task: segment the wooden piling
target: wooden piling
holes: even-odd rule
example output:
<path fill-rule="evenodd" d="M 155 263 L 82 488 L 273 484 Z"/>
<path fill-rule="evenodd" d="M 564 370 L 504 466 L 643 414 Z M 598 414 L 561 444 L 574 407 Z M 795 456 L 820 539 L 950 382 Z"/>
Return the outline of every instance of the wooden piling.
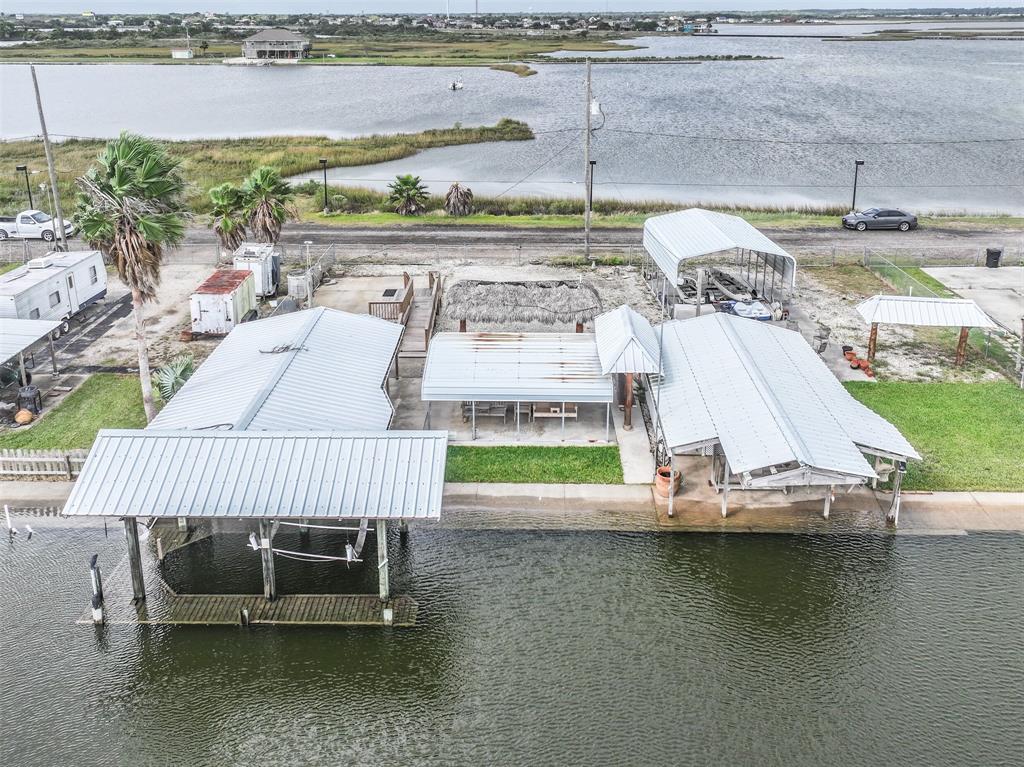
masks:
<path fill-rule="evenodd" d="M 379 518 L 376 522 L 376 529 L 378 564 L 379 594 L 381 602 L 386 602 L 389 598 L 390 591 L 389 586 L 388 560 L 386 530 L 386 520 Z"/>
<path fill-rule="evenodd" d="M 124 517 L 124 523 L 128 547 L 128 553 L 133 592 L 133 601 L 138 602 L 144 601 L 146 597 L 141 558 L 141 550 L 136 517 Z"/>
<path fill-rule="evenodd" d="M 966 350 L 969 332 L 969 327 L 962 327 L 960 333 L 956 351 L 955 366 L 960 368 L 964 364 L 966 356 Z"/>
<path fill-rule="evenodd" d="M 877 343 L 878 323 L 872 323 L 869 337 L 867 358 L 869 362 L 873 362 L 875 358 L 876 348 Z"/>
<path fill-rule="evenodd" d="M 275 600 L 277 596 L 272 544 L 272 538 L 271 523 L 267 521 L 259 521 L 259 531 L 264 587 L 264 596 L 266 600 L 271 601 Z"/>
<path fill-rule="evenodd" d="M 624 417 L 623 426 L 624 430 L 628 431 L 632 430 L 633 386 L 633 373 L 626 373 L 625 378 L 626 382 L 625 387 L 626 387 L 624 403 Z"/>

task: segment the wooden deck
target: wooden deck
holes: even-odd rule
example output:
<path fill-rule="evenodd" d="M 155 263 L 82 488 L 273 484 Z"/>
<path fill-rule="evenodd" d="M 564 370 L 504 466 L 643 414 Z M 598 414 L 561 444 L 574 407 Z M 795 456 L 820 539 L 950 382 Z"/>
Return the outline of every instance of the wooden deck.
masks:
<path fill-rule="evenodd" d="M 143 562 L 147 596 L 143 604 L 136 606 L 132 601 L 132 588 L 127 556 L 109 573 L 103 573 L 105 623 L 113 625 L 177 625 L 238 626 L 243 624 L 243 610 L 247 611 L 249 625 L 332 626 L 384 626 L 383 609 L 389 606 L 393 611 L 393 627 L 410 627 L 416 624 L 417 604 L 411 597 L 399 596 L 382 603 L 376 594 L 305 594 L 281 595 L 271 603 L 260 594 L 177 594 L 162 579 L 153 546 L 143 546 Z M 210 534 L 207 530 L 186 539 L 184 535 L 176 544 L 186 545 Z M 92 624 L 91 608 L 86 607 L 76 623 Z M 164 529 L 162 533 L 172 538 L 176 531 Z"/>
<path fill-rule="evenodd" d="M 442 280 L 434 272 L 428 275 L 428 288 L 414 288 L 412 305 L 406 323 L 406 329 L 401 342 L 399 353 L 400 358 L 425 358 L 440 306 L 442 293 Z"/>

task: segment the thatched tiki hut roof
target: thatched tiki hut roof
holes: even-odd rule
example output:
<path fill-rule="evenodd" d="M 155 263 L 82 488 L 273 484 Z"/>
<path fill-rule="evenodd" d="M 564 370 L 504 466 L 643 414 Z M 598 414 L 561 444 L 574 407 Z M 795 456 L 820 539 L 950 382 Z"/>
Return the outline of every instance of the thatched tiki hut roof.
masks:
<path fill-rule="evenodd" d="M 602 313 L 600 297 L 594 287 L 580 280 L 572 281 L 556 280 L 501 282 L 463 280 L 454 283 L 447 289 L 444 313 L 447 318 L 462 322 L 496 324 L 504 323 L 583 324 Z"/>

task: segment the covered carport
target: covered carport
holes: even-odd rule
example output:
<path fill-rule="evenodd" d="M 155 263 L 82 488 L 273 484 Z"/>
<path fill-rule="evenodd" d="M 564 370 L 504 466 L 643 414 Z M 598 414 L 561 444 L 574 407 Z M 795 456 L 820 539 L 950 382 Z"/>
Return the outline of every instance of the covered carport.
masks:
<path fill-rule="evenodd" d="M 772 302 L 781 301 L 795 285 L 796 259 L 785 250 L 739 216 L 693 208 L 648 218 L 644 223 L 643 244 L 648 260 L 644 273 L 655 276 L 650 285 L 663 304 L 670 305 L 678 301 L 689 302 L 688 297 L 679 289 L 682 266 L 696 259 L 730 252 L 734 254 L 732 277 L 741 279 L 755 296 Z M 696 273 L 697 314 L 701 314 L 701 305 L 708 279 L 715 279 L 706 269 L 698 267 Z"/>
<path fill-rule="evenodd" d="M 895 427 L 852 397 L 798 333 L 751 320 L 718 313 L 693 319 L 667 322 L 663 326 L 663 382 L 656 388 L 662 435 L 670 455 L 698 452 L 712 457 L 711 481 L 721 494 L 721 514 L 727 516 L 729 489 L 755 490 L 818 486 L 826 490 L 822 514 L 827 518 L 835 488 L 877 481 L 880 471 L 894 472 L 893 497 L 886 518 L 895 525 L 898 518 L 901 480 L 908 459 L 921 457 Z M 875 458 L 874 468 L 866 456 Z"/>
<path fill-rule="evenodd" d="M 59 373 L 54 349 L 52 333 L 61 325 L 61 321 L 8 318 L 0 318 L 0 362 L 5 363 L 17 358 L 19 380 L 23 386 L 28 384 L 28 375 L 25 363 L 25 354 L 45 339 L 49 343 L 52 371 L 55 376 Z"/>

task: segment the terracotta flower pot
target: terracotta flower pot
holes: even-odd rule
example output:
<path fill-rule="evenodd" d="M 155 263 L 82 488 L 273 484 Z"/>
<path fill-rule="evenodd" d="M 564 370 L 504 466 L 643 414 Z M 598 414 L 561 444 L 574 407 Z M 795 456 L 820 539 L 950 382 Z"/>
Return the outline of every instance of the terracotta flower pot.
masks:
<path fill-rule="evenodd" d="M 671 470 L 669 466 L 662 466 L 657 468 L 655 476 L 655 492 L 661 497 L 668 498 L 670 494 L 669 489 L 671 474 Z M 676 472 L 672 484 L 672 495 L 678 493 L 681 483 L 681 474 Z"/>
<path fill-rule="evenodd" d="M 844 351 L 844 356 L 847 360 L 852 361 L 857 357 L 856 352 L 851 350 L 849 351 Z"/>
<path fill-rule="evenodd" d="M 850 361 L 850 368 L 853 369 L 857 369 L 859 368 L 861 364 L 861 360 L 855 358 Z"/>

